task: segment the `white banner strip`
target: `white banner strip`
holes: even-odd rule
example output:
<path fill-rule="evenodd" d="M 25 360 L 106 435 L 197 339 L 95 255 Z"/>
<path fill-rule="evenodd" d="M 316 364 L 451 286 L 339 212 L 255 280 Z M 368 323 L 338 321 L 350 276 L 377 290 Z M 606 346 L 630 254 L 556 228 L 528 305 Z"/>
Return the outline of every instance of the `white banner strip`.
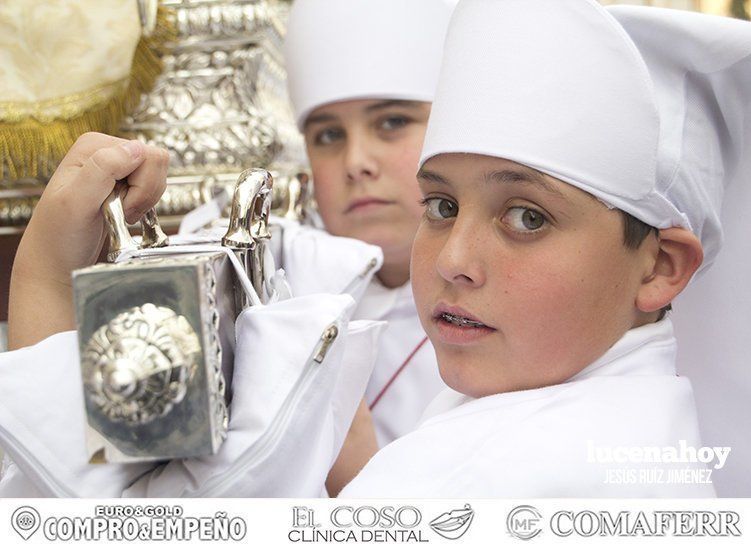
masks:
<path fill-rule="evenodd" d="M 366 500 L 348 501 L 317 499 L 211 499 L 172 500 L 6 499 L 0 502 L 0 540 L 3 544 L 61 542 L 141 543 L 166 542 L 194 543 L 209 542 L 280 544 L 299 543 L 471 543 L 484 544 L 508 542 L 682 542 L 749 542 L 751 538 L 751 499 L 681 500 L 549 499 L 510 500 L 469 499 L 435 500 Z"/>

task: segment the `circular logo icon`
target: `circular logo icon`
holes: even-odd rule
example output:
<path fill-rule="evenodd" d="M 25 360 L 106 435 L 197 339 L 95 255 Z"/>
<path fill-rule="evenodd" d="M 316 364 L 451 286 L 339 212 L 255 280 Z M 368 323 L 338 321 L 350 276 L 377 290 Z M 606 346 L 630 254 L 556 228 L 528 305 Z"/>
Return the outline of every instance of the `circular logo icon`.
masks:
<path fill-rule="evenodd" d="M 506 524 L 508 532 L 512 537 L 527 541 L 537 536 L 542 531 L 542 517 L 536 508 L 528 505 L 523 505 L 515 508 L 508 513 Z"/>
<path fill-rule="evenodd" d="M 15 510 L 11 518 L 11 524 L 14 529 L 24 540 L 28 540 L 36 531 L 40 524 L 40 515 L 33 507 L 27 506 L 22 506 Z"/>

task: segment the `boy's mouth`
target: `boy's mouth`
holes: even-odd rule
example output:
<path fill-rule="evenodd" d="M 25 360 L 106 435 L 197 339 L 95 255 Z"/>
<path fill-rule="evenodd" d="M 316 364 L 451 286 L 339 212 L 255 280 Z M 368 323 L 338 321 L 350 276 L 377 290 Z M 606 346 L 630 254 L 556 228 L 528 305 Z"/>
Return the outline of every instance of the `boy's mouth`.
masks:
<path fill-rule="evenodd" d="M 461 346 L 471 345 L 494 333 L 496 329 L 484 323 L 478 318 L 462 308 L 441 303 L 436 306 L 432 315 L 435 326 L 436 336 L 431 337 L 434 343 Z"/>
<path fill-rule="evenodd" d="M 493 329 L 493 327 L 488 326 L 475 316 L 459 307 L 449 306 L 442 303 L 434 308 L 433 317 L 434 320 L 440 321 L 463 328 L 480 328 Z"/>
<path fill-rule="evenodd" d="M 345 215 L 355 211 L 363 211 L 380 207 L 386 205 L 393 204 L 393 201 L 391 201 L 375 197 L 362 197 L 354 200 L 350 202 L 345 210 Z"/>
<path fill-rule="evenodd" d="M 472 328 L 486 327 L 483 323 L 455 315 L 450 313 L 444 312 L 439 317 L 445 321 L 449 323 L 463 327 L 474 327 Z"/>

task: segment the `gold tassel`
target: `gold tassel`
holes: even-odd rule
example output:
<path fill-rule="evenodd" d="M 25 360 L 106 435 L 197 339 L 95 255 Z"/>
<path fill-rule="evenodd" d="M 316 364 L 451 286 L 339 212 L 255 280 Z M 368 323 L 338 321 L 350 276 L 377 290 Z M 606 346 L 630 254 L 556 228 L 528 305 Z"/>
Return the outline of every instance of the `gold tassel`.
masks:
<path fill-rule="evenodd" d="M 112 97 L 104 103 L 100 103 L 72 118 L 56 119 L 46 122 L 30 117 L 11 123 L 0 123 L 0 171 L 2 184 L 24 178 L 49 178 L 62 158 L 80 135 L 92 131 L 117 135 L 123 118 L 138 105 L 142 95 L 152 89 L 163 68 L 160 56 L 164 51 L 165 45 L 178 39 L 172 11 L 159 5 L 157 16 L 157 27 L 150 37 L 141 37 L 136 48 L 129 78 L 120 84 Z"/>

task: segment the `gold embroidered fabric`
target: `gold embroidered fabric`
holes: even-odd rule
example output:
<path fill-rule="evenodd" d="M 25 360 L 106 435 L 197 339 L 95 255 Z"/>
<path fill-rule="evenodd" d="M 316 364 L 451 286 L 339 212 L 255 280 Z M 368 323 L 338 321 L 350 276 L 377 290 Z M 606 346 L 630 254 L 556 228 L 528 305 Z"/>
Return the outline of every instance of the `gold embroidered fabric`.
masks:
<path fill-rule="evenodd" d="M 130 71 L 135 50 L 141 34 L 137 0 L 3 0 L 0 4 L 0 102 L 39 102 L 80 94 L 127 77 Z"/>
<path fill-rule="evenodd" d="M 163 45 L 176 37 L 174 22 L 167 11 L 160 8 L 155 32 L 147 38 L 141 38 L 141 19 L 137 0 L 4 0 L 0 5 L 0 188 L 12 186 L 14 181 L 24 178 L 48 178 L 78 136 L 90 130 L 116 134 L 124 115 L 137 105 L 142 93 L 149 90 L 163 68 L 158 54 Z"/>

